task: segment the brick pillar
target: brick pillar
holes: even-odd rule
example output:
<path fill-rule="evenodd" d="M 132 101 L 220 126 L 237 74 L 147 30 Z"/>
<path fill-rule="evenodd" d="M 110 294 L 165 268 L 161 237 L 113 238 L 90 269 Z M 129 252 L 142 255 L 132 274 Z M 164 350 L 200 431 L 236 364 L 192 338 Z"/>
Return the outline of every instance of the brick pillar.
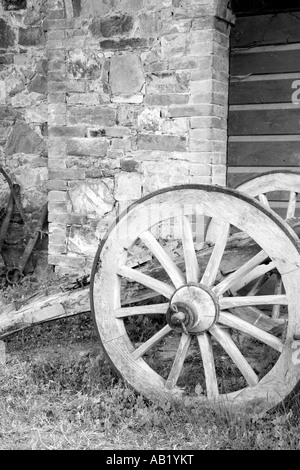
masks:
<path fill-rule="evenodd" d="M 227 9 L 227 1 L 217 0 L 212 2 L 195 0 L 186 4 L 190 5 L 182 9 L 182 17 L 191 21 L 189 32 L 178 34 L 174 37 L 170 36 L 166 39 L 171 45 L 173 40 L 175 46 L 170 45 L 170 56 L 176 52 L 176 44 L 185 42 L 186 46 L 182 50 L 182 56 L 169 60 L 169 69 L 176 67 L 176 71 L 185 70 L 189 79 L 188 100 L 187 104 L 177 104 L 175 99 L 165 115 L 180 126 L 180 122 L 188 127 L 186 161 L 189 165 L 189 183 L 209 183 L 225 185 L 226 181 L 227 120 L 228 112 L 229 45 L 230 23 L 234 20 L 231 11 Z M 178 14 L 179 24 L 183 21 Z M 168 121 L 164 124 L 172 125 Z"/>
<path fill-rule="evenodd" d="M 49 230 L 48 260 L 49 264 L 59 265 L 66 260 L 67 248 L 67 224 L 68 220 L 67 195 L 67 183 L 69 178 L 73 178 L 74 174 L 66 169 L 67 144 L 65 128 L 66 124 L 66 97 L 67 89 L 66 56 L 65 44 L 67 28 L 71 26 L 72 19 L 67 18 L 67 13 L 72 14 L 65 8 L 64 3 L 59 0 L 47 0 L 47 18 L 44 23 L 44 28 L 47 37 L 46 50 L 48 62 L 48 130 L 49 134 L 48 143 L 48 170 L 49 180 L 48 184 Z"/>
<path fill-rule="evenodd" d="M 216 0 L 212 2 L 200 1 L 195 0 L 194 4 L 201 4 L 201 18 L 192 19 L 191 34 L 191 45 L 190 54 L 202 59 L 201 66 L 196 70 L 192 71 L 190 85 L 190 103 L 195 105 L 195 115 L 191 116 L 189 136 L 190 150 L 203 152 L 203 158 L 208 160 L 211 165 L 211 184 L 226 185 L 227 124 L 228 114 L 229 55 L 229 44 L 230 26 L 235 22 L 232 12 L 227 8 L 228 0 Z"/>

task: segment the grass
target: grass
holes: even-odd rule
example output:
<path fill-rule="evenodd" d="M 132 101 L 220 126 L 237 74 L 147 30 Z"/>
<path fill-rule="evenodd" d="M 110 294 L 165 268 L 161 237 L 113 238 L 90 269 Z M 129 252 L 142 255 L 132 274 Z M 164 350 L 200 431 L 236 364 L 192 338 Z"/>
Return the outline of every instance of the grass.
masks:
<path fill-rule="evenodd" d="M 75 317 L 35 326 L 6 339 L 7 357 L 6 364 L 1 366 L 0 381 L 0 450 L 41 449 L 60 450 L 98 449 L 107 450 L 209 450 L 263 450 L 300 450 L 300 430 L 298 425 L 300 413 L 300 399 L 296 396 L 287 408 L 282 406 L 267 415 L 255 417 L 236 415 L 209 407 L 197 409 L 181 405 L 168 405 L 163 408 L 147 401 L 138 395 L 117 376 L 104 356 L 97 339 L 89 315 L 80 315 Z"/>

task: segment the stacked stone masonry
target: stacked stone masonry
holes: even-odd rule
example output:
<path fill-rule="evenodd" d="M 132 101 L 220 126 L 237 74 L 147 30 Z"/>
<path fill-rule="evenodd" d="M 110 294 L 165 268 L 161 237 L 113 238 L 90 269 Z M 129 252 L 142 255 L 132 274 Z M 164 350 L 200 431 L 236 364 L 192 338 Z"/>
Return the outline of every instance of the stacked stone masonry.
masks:
<path fill-rule="evenodd" d="M 27 0 L 27 6 L 19 10 L 13 10 L 9 2 L 0 2 L 0 163 L 11 177 L 14 182 L 20 185 L 21 201 L 29 220 L 34 226 L 40 214 L 40 209 L 47 199 L 48 164 L 47 151 L 48 118 L 47 89 L 47 61 L 45 55 L 46 36 L 43 29 L 43 22 L 46 17 L 45 0 Z M 23 252 L 26 242 L 24 235 L 24 228 L 20 222 L 20 218 L 14 216 L 9 227 L 7 242 L 3 248 L 12 252 L 11 262 L 19 262 L 19 255 Z M 1 175 L 0 180 L 0 189 L 1 211 L 6 207 L 10 192 L 7 182 Z M 42 245 L 46 253 L 47 245 L 46 240 Z M 26 2 L 19 2 L 18 5 L 22 7 Z M 0 265 L 4 262 L 1 256 Z"/>
<path fill-rule="evenodd" d="M 27 10 L 16 12 L 3 12 L 4 33 L 0 33 L 0 47 L 5 52 L 0 76 L 1 124 L 4 131 L 0 156 L 18 178 L 18 172 L 28 171 L 34 193 L 26 192 L 26 204 L 34 209 L 47 194 L 49 211 L 49 263 L 61 273 L 89 274 L 97 245 L 111 223 L 133 201 L 158 189 L 184 183 L 212 183 L 224 185 L 226 172 L 228 69 L 230 23 L 234 20 L 225 0 L 27 0 Z M 40 181 L 34 180 L 37 173 Z"/>

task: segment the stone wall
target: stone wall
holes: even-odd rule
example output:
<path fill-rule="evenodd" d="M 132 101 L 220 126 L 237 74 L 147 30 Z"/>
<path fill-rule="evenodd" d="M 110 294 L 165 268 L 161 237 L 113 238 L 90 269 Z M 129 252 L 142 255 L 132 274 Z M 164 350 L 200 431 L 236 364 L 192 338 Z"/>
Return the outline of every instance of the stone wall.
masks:
<path fill-rule="evenodd" d="M 48 18 L 44 23 L 44 30 L 47 35 L 49 124 L 49 262 L 62 272 L 89 272 L 98 242 L 119 213 L 134 200 L 155 190 L 182 183 L 208 183 L 225 184 L 227 129 L 227 106 L 229 35 L 231 16 L 224 0 L 105 0 L 48 0 Z"/>
<path fill-rule="evenodd" d="M 21 201 L 29 221 L 34 224 L 38 216 L 41 207 L 47 200 L 47 181 L 48 177 L 47 146 L 47 123 L 48 119 L 47 90 L 47 61 L 45 55 L 45 49 L 46 37 L 42 25 L 46 15 L 45 0 L 27 0 L 27 7 L 20 10 L 4 10 L 5 2 L 0 2 L 0 163 L 6 170 L 12 180 L 20 185 Z M 16 246 L 22 251 L 24 247 L 24 228 L 16 216 L 11 223 L 6 249 L 9 250 L 9 244 Z M 6 206 L 9 196 L 9 186 L 1 174 L 0 179 L 0 209 Z"/>
<path fill-rule="evenodd" d="M 157 189 L 184 183 L 214 183 L 224 185 L 226 172 L 228 64 L 231 13 L 227 8 L 227 0 L 27 0 L 26 8 L 17 12 L 0 10 L 0 58 L 0 114 L 1 138 L 0 159 L 21 185 L 22 198 L 27 212 L 34 213 L 48 195 L 49 219 L 49 262 L 60 273 L 89 273 L 98 242 L 119 213 L 135 200 Z"/>
<path fill-rule="evenodd" d="M 18 11 L 4 11 L 0 3 L 0 146 L 0 162 L 21 186 L 21 193 L 25 210 L 32 211 L 39 209 L 42 203 L 46 201 L 47 161 L 47 123 L 48 119 L 47 98 L 47 61 L 44 54 L 46 38 L 41 25 L 45 17 L 44 0 L 28 0 L 26 9 Z M 8 188 L 1 184 L 1 191 L 7 192 Z"/>

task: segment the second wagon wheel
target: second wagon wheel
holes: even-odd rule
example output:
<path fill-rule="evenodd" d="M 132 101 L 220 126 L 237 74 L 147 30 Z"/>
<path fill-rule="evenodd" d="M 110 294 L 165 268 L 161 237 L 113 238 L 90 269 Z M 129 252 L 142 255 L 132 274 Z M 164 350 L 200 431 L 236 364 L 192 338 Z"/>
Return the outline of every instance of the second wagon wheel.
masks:
<path fill-rule="evenodd" d="M 300 172 L 289 170 L 274 170 L 251 177 L 235 188 L 257 199 L 264 205 L 270 207 L 274 198 L 274 192 L 280 199 L 279 204 L 281 205 L 280 210 L 280 216 L 285 219 L 293 219 L 300 207 Z M 283 291 L 281 276 L 275 271 L 273 275 L 273 290 L 280 295 Z M 264 285 L 268 280 L 267 274 L 260 277 L 256 280 L 256 284 L 252 288 L 252 292 L 257 289 L 257 292 L 262 289 Z M 272 309 L 272 318 L 280 318 L 280 313 L 283 308 L 279 305 L 274 305 Z"/>
<path fill-rule="evenodd" d="M 275 170 L 262 173 L 249 178 L 234 188 L 235 189 L 255 198 L 270 209 L 273 204 L 274 193 L 280 196 L 281 212 L 280 216 L 284 219 L 290 219 L 296 216 L 296 210 L 300 208 L 300 171 L 288 170 Z M 215 220 L 207 226 L 207 238 L 211 239 L 216 236 L 217 230 L 217 222 Z"/>
<path fill-rule="evenodd" d="M 258 411 L 273 407 L 288 395 L 300 379 L 300 367 L 295 357 L 295 337 L 300 331 L 299 307 L 300 303 L 300 258 L 297 236 L 280 218 L 254 200 L 236 191 L 216 186 L 194 185 L 183 185 L 156 192 L 138 201 L 116 221 L 100 245 L 94 261 L 91 282 L 91 307 L 102 345 L 116 369 L 136 390 L 152 400 L 164 401 L 186 398 L 197 403 L 213 402 Z M 228 293 L 233 284 L 265 261 L 270 259 L 281 275 L 286 294 L 278 295 L 229 297 Z M 229 312 L 241 306 L 284 304 L 288 310 L 288 327 L 275 335 Z M 257 247 L 256 254 L 226 277 L 222 275 L 220 268 L 228 242 L 230 225 L 242 230 Z M 217 220 L 223 228 L 208 256 L 202 256 L 193 238 L 193 219 L 196 214 Z M 156 227 L 169 219 L 180 227 L 181 241 L 174 251 L 182 251 L 184 260 L 176 262 L 174 252 L 167 251 Z M 134 267 L 130 254 L 135 252 L 135 248 L 143 248 L 158 261 L 158 267 L 149 272 L 138 265 Z M 131 306 L 126 298 L 126 289 L 133 292 L 143 287 L 146 300 Z"/>
<path fill-rule="evenodd" d="M 293 170 L 284 170 L 280 169 L 266 172 L 254 176 L 235 187 L 235 189 L 255 198 L 262 204 L 269 208 L 273 208 L 284 219 L 291 219 L 295 217 L 300 208 L 300 172 Z M 255 271 L 237 282 L 233 287 L 231 291 L 235 296 L 237 292 L 245 286 L 248 286 L 248 294 L 252 295 L 261 291 L 272 289 L 275 293 L 280 294 L 284 291 L 280 274 L 275 268 L 265 271 L 263 266 L 257 269 L 257 272 L 262 271 L 262 276 L 255 277 Z M 214 240 L 218 235 L 218 223 L 215 221 L 211 221 L 207 229 L 206 240 Z M 280 316 L 280 312 L 286 308 L 275 304 L 272 308 L 272 317 L 277 320 Z M 249 310 L 255 311 L 255 307 L 251 307 Z M 274 204 L 279 205 L 275 209 Z"/>
<path fill-rule="evenodd" d="M 297 201 L 297 198 L 300 193 L 300 171 L 286 170 L 273 170 L 250 178 L 234 188 L 253 197 L 257 197 L 261 203 L 269 207 L 270 207 L 270 202 L 273 198 L 272 194 L 276 192 L 281 195 L 280 200 L 282 208 L 282 218 L 287 219 L 293 218 L 296 215 L 297 203 L 299 204 L 300 200 Z"/>

